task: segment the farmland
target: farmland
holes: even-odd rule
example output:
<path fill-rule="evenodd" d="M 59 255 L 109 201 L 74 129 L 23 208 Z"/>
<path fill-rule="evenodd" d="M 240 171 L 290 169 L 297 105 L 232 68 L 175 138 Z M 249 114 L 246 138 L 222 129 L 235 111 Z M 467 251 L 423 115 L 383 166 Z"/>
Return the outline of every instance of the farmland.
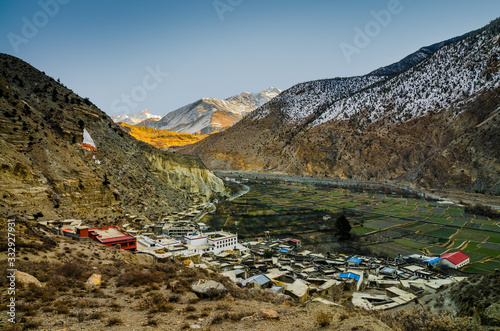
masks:
<path fill-rule="evenodd" d="M 337 243 L 332 232 L 334 220 L 343 214 L 348 218 L 358 247 L 391 257 L 416 253 L 421 254 L 436 255 L 459 249 L 471 257 L 471 263 L 465 270 L 473 272 L 488 272 L 500 267 L 500 220 L 465 213 L 462 206 L 456 205 L 418 196 L 399 190 L 382 190 L 374 188 L 346 187 L 274 180 L 254 180 L 247 182 L 251 189 L 248 193 L 234 201 L 219 204 L 216 214 L 205 216 L 204 221 L 214 228 L 237 232 L 241 238 L 251 238 L 265 235 L 267 230 L 270 236 L 278 238 L 293 236 L 300 238 L 305 248 L 326 252 L 334 249 L 341 250 L 342 246 Z"/>

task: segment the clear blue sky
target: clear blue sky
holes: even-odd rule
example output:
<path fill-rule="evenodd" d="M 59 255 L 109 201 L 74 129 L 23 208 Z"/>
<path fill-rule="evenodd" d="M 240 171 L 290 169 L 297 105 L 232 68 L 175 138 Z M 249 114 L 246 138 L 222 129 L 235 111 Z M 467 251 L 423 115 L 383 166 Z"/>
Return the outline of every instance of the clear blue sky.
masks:
<path fill-rule="evenodd" d="M 187 0 L 145 1 L 109 0 L 44 0 L 38 1 L 0 0 L 0 52 L 15 55 L 62 82 L 81 96 L 87 97 L 108 114 L 129 113 L 148 108 L 155 114 L 163 114 L 203 97 L 225 98 L 245 91 L 258 92 L 270 86 L 284 90 L 297 83 L 316 79 L 365 74 L 379 67 L 393 63 L 421 47 L 459 35 L 481 27 L 500 15 L 500 0 L 471 1 L 467 0 L 399 0 L 382 1 L 282 0 Z M 370 33 L 369 40 L 358 40 L 357 51 L 346 57 L 341 48 L 342 43 L 355 47 L 356 28 Z M 391 18 L 382 17 L 382 23 L 377 23 L 370 11 L 391 13 Z M 149 72 L 158 70 L 162 73 L 154 78 Z M 125 102 L 122 95 L 131 95 Z"/>

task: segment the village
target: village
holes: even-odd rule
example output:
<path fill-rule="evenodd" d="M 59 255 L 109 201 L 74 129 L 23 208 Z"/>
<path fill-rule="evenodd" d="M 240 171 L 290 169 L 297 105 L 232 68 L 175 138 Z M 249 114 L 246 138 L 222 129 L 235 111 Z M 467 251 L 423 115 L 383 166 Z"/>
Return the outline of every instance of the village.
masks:
<path fill-rule="evenodd" d="M 469 263 L 469 257 L 461 251 L 449 252 L 440 256 L 412 255 L 384 259 L 368 256 L 336 254 L 322 254 L 301 248 L 301 240 L 294 238 L 272 238 L 267 231 L 264 237 L 243 241 L 238 240 L 238 234 L 222 230 L 212 230 L 200 221 L 206 213 L 213 212 L 215 205 L 211 203 L 194 205 L 185 212 L 173 213 L 158 223 L 150 224 L 134 215 L 126 215 L 131 221 L 121 226 L 87 227 L 82 220 L 71 219 L 57 222 L 42 222 L 55 233 L 81 241 L 94 241 L 107 246 L 153 256 L 158 261 L 172 259 L 194 268 L 207 268 L 220 273 L 239 286 L 255 287 L 287 295 L 300 302 L 312 300 L 328 305 L 340 305 L 350 301 L 355 306 L 369 310 L 384 310 L 407 304 L 427 294 L 432 294 L 447 286 L 468 278 L 457 269 Z"/>

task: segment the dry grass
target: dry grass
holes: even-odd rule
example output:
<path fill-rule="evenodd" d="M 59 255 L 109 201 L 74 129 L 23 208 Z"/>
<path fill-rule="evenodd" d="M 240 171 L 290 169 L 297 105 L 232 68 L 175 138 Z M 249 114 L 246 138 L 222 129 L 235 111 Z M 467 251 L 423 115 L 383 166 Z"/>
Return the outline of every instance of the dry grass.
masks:
<path fill-rule="evenodd" d="M 413 331 L 417 330 L 428 331 L 444 331 L 451 330 L 472 331 L 476 331 L 481 329 L 480 325 L 471 318 L 465 318 L 455 317 L 452 313 L 443 311 L 439 313 L 434 313 L 427 307 L 415 308 L 411 310 L 400 310 L 393 313 L 391 312 L 377 312 L 371 313 L 376 317 L 393 329 L 397 331 Z"/>
<path fill-rule="evenodd" d="M 108 326 L 112 326 L 119 325 L 123 324 L 123 322 L 120 318 L 116 317 L 112 317 L 108 319 L 107 324 Z"/>
<path fill-rule="evenodd" d="M 333 318 L 333 315 L 334 314 L 321 311 L 315 315 L 316 323 L 321 327 L 329 326 Z"/>
<path fill-rule="evenodd" d="M 164 294 L 159 292 L 156 292 L 149 295 L 143 299 L 139 303 L 139 308 L 143 310 L 147 310 L 151 313 L 166 312 L 173 311 L 174 307 L 171 303 L 170 305 L 168 298 Z"/>

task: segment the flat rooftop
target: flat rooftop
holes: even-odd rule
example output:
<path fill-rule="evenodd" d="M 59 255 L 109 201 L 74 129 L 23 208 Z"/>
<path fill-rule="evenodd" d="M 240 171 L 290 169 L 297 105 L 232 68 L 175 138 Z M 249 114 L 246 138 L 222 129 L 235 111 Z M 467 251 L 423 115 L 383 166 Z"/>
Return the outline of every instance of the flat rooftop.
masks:
<path fill-rule="evenodd" d="M 129 237 L 133 237 L 123 232 L 122 232 L 116 228 L 113 228 L 111 227 L 107 230 L 103 230 L 99 229 L 91 230 L 96 233 L 100 236 L 100 239 L 108 239 L 122 237 L 126 236 Z"/>

